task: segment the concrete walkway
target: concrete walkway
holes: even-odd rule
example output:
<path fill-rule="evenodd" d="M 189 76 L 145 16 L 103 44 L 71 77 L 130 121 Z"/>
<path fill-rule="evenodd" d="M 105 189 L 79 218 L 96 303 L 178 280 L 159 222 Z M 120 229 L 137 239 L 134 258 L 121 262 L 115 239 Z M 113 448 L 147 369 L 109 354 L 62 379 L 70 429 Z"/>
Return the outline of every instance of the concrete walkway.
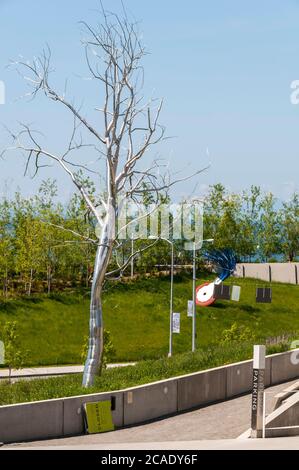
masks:
<path fill-rule="evenodd" d="M 150 448 L 154 445 L 159 447 L 152 448 L 202 448 L 198 445 L 210 446 L 204 448 L 218 448 L 218 440 L 227 439 L 220 445 L 232 445 L 228 440 L 235 439 L 250 427 L 251 394 L 237 398 L 205 407 L 194 411 L 188 412 L 142 425 L 118 430 L 109 433 L 89 435 L 35 442 L 27 444 L 15 444 L 14 447 L 69 447 L 74 448 L 95 446 L 100 449 L 125 449 Z M 299 379 L 267 389 L 266 413 L 272 412 L 274 403 L 274 396 Z M 233 441 L 235 447 L 229 448 L 241 448 L 243 440 Z M 299 447 L 299 437 L 291 441 Z M 215 442 L 201 444 L 198 442 L 208 440 Z M 248 444 L 246 439 L 245 444 L 250 446 L 254 444 Z M 194 447 L 189 447 L 194 442 Z"/>
<path fill-rule="evenodd" d="M 0 450 L 56 450 L 143 450 L 299 450 L 299 437 L 290 437 L 289 438 L 259 439 L 235 440 L 237 439 L 217 440 L 185 441 L 147 442 L 129 443 L 111 444 L 107 445 L 103 444 L 92 445 L 88 444 L 84 445 L 82 444 L 74 446 L 68 445 L 64 445 L 60 447 L 44 445 L 45 446 L 25 446 L 15 445 L 2 447 Z"/>
<path fill-rule="evenodd" d="M 27 368 L 12 371 L 12 378 L 34 378 L 61 375 L 83 373 L 83 366 L 81 365 L 74 366 L 51 366 L 47 367 Z M 132 362 L 133 363 L 124 363 L 108 364 L 106 368 L 124 367 L 137 364 Z M 9 369 L 0 369 L 0 380 L 9 378 Z"/>

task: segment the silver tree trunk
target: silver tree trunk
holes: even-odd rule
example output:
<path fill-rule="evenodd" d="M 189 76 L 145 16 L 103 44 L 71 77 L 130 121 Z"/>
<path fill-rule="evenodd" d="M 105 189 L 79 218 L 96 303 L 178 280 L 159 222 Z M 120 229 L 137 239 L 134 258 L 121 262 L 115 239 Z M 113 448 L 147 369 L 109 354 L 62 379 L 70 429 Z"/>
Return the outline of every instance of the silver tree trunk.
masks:
<path fill-rule="evenodd" d="M 112 251 L 112 244 L 109 240 L 108 233 L 108 225 L 106 225 L 103 230 L 103 234 L 101 238 L 101 245 L 98 247 L 94 267 L 94 271 L 91 291 L 90 312 L 89 335 L 89 342 L 87 358 L 85 364 L 83 376 L 83 381 L 82 385 L 85 387 L 89 387 L 93 385 L 96 377 L 100 374 L 101 370 L 103 350 L 103 319 L 101 298 L 103 285 L 108 264 L 110 260 Z"/>

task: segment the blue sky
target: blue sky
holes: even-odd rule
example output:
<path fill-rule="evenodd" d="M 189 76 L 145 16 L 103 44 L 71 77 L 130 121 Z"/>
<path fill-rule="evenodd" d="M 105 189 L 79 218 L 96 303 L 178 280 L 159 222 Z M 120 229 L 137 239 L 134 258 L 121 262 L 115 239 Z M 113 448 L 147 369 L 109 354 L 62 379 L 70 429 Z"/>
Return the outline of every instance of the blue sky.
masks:
<path fill-rule="evenodd" d="M 236 192 L 255 183 L 272 192 L 282 199 L 287 199 L 294 190 L 298 190 L 299 158 L 299 107 L 290 103 L 290 83 L 299 77 L 299 0 L 270 0 L 243 2 L 232 0 L 188 0 L 184 2 L 171 0 L 141 2 L 136 0 L 124 0 L 125 7 L 140 23 L 144 41 L 150 53 L 145 60 L 145 94 L 164 98 L 164 108 L 161 119 L 167 130 L 167 134 L 175 137 L 158 149 L 160 155 L 171 160 L 172 168 L 198 169 L 207 163 L 206 148 L 208 147 L 212 164 L 210 169 L 196 179 L 199 193 L 211 184 L 221 182 Z M 98 1 L 44 0 L 0 0 L 0 79 L 6 84 L 6 105 L 0 105 L 0 121 L 14 130 L 17 121 L 32 122 L 48 136 L 48 142 L 57 149 L 63 144 L 68 127 L 67 114 L 54 104 L 48 104 L 43 98 L 29 103 L 23 100 L 14 101 L 26 91 L 24 81 L 13 71 L 5 68 L 10 59 L 16 59 L 20 54 L 29 59 L 39 54 L 46 42 L 51 46 L 55 70 L 55 83 L 62 88 L 65 78 L 69 79 L 69 97 L 75 96 L 78 103 L 83 102 L 88 116 L 89 105 L 98 106 L 96 91 L 82 76 L 87 75 L 82 48 L 80 44 L 81 28 L 78 22 L 83 19 L 93 23 L 97 16 Z M 11 192 L 19 186 L 26 195 L 34 192 L 39 181 L 49 176 L 57 176 L 62 186 L 62 193 L 65 198 L 71 188 L 57 170 L 44 170 L 36 182 L 22 175 L 23 162 L 18 156 L 9 156 L 5 162 L 0 161 L 0 192 Z M 111 10 L 120 11 L 120 0 L 110 0 L 107 4 Z M 0 128 L 0 147 L 6 143 L 7 135 Z M 179 190 L 181 194 L 187 194 L 191 184 L 182 184 Z"/>

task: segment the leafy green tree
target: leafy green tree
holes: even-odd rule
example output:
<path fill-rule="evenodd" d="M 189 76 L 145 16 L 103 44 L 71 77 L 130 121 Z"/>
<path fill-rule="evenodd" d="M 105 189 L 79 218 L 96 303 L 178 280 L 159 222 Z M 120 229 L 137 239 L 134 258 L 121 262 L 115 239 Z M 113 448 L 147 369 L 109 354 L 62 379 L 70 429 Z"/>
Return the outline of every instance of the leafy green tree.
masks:
<path fill-rule="evenodd" d="M 14 238 L 11 221 L 11 207 L 10 203 L 7 199 L 3 199 L 3 201 L 0 201 L 0 275 L 3 280 L 3 294 L 6 299 L 8 295 L 9 276 L 12 272 L 14 264 L 14 257 L 13 244 Z"/>
<path fill-rule="evenodd" d="M 104 341 L 103 362 L 103 368 L 106 369 L 107 367 L 108 362 L 110 362 L 115 359 L 116 351 L 111 338 L 111 334 L 109 330 L 104 329 Z M 88 349 L 88 336 L 85 336 L 84 341 L 84 342 L 81 353 L 81 357 L 82 363 L 84 363 Z"/>
<path fill-rule="evenodd" d="M 231 248 L 235 250 L 238 255 L 240 251 L 239 247 L 241 224 L 241 220 L 242 200 L 240 196 L 236 194 L 229 194 L 227 192 L 222 184 L 216 184 L 210 188 L 210 191 L 205 200 L 204 221 L 204 238 L 214 238 L 214 247 L 218 249 Z"/>
<path fill-rule="evenodd" d="M 210 186 L 209 192 L 204 201 L 204 238 L 214 238 L 215 247 L 218 248 L 218 244 L 219 228 L 222 215 L 223 211 L 223 206 L 226 195 L 225 187 L 221 184 L 217 184 Z"/>
<path fill-rule="evenodd" d="M 11 377 L 12 369 L 18 369 L 22 368 L 26 360 L 28 353 L 20 350 L 19 347 L 19 337 L 17 333 L 18 325 L 16 321 L 7 321 L 2 328 L 2 331 L 0 331 L 0 337 L 1 341 L 3 341 L 5 349 L 5 355 L 4 359 L 9 369 L 9 381 L 11 384 Z"/>
<path fill-rule="evenodd" d="M 240 256 L 240 248 L 239 244 L 241 232 L 240 224 L 241 204 L 241 200 L 239 195 L 235 194 L 232 194 L 227 196 L 223 202 L 221 218 L 216 236 L 216 243 L 220 249 L 228 248 L 232 248 Z"/>
<path fill-rule="evenodd" d="M 290 201 L 283 203 L 283 206 L 279 213 L 280 228 L 281 250 L 287 260 L 291 262 L 295 260 L 299 253 L 299 193 L 294 193 Z"/>
<path fill-rule="evenodd" d="M 271 257 L 279 252 L 279 223 L 278 214 L 275 206 L 276 202 L 273 193 L 268 193 L 263 196 L 261 204 L 260 227 L 258 241 L 260 252 L 264 261 L 268 261 Z"/>
<path fill-rule="evenodd" d="M 63 257 L 64 251 L 62 249 L 60 254 L 58 249 L 64 241 L 67 236 L 55 226 L 62 223 L 64 219 L 63 208 L 60 204 L 55 204 L 54 200 L 57 195 L 57 182 L 49 179 L 42 182 L 37 196 L 35 200 L 35 208 L 36 216 L 40 222 L 40 232 L 39 237 L 41 241 L 43 248 L 41 251 L 40 266 L 41 276 L 46 275 L 47 291 L 49 295 L 52 287 L 52 279 L 54 274 L 59 267 L 60 263 L 59 255 Z"/>
<path fill-rule="evenodd" d="M 35 274 L 41 271 L 41 263 L 44 246 L 43 248 L 42 230 L 41 223 L 35 212 L 34 207 L 31 200 L 23 200 L 20 195 L 17 195 L 14 210 L 15 243 L 16 255 L 16 271 L 21 273 L 27 295 L 30 296 L 32 291 L 32 287 Z"/>
<path fill-rule="evenodd" d="M 55 202 L 57 190 L 55 181 L 47 180 L 42 183 L 37 196 L 25 200 L 18 192 L 12 200 L 0 199 L 0 276 L 1 290 L 4 296 L 8 297 L 8 285 L 12 296 L 13 289 L 21 283 L 25 283 L 25 290 L 30 296 L 33 282 L 36 289 L 46 288 L 49 294 L 52 290 L 52 284 L 56 282 L 56 287 L 80 284 L 88 288 L 93 275 L 93 261 L 95 254 L 95 246 L 88 241 L 96 238 L 94 222 L 86 205 L 78 195 L 73 195 L 67 203 L 63 205 Z M 212 186 L 205 200 L 204 221 L 204 238 L 215 238 L 215 248 L 234 248 L 239 260 L 250 261 L 256 259 L 257 249 L 261 261 L 270 260 L 273 256 L 283 255 L 285 260 L 294 261 L 298 256 L 299 230 L 298 226 L 299 220 L 298 210 L 299 196 L 296 192 L 290 201 L 283 203 L 280 208 L 272 194 L 263 194 L 258 186 L 254 186 L 240 194 L 230 193 L 220 184 Z M 134 273 L 151 273 L 157 270 L 156 265 L 170 265 L 170 246 L 162 240 L 153 245 L 152 240 L 136 239 L 134 243 Z M 131 254 L 131 240 L 123 240 L 114 250 L 109 265 L 109 271 L 117 270 L 118 266 L 125 265 Z M 184 241 L 175 239 L 175 263 L 189 265 L 192 261 L 192 253 L 184 249 Z M 154 201 L 152 191 L 145 191 L 139 199 L 149 210 Z M 83 183 L 89 190 L 93 203 L 97 205 L 92 181 L 87 180 Z M 163 195 L 159 202 L 168 203 L 167 195 Z M 143 251 L 150 244 L 152 249 Z M 130 264 L 125 272 L 129 274 Z M 161 229 L 160 219 L 157 227 Z"/>
<path fill-rule="evenodd" d="M 261 189 L 257 186 L 252 186 L 249 192 L 243 190 L 242 197 L 242 209 L 240 217 L 240 228 L 239 247 L 240 259 L 251 262 L 254 255 L 256 255 L 260 228 L 260 219 L 261 197 Z"/>

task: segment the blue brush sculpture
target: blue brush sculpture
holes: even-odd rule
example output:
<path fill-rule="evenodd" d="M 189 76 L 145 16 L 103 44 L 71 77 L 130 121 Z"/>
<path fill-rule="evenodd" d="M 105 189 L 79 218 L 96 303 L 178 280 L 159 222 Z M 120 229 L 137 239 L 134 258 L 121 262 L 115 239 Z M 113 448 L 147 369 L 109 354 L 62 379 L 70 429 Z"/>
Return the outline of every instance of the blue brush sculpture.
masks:
<path fill-rule="evenodd" d="M 215 301 L 214 292 L 215 286 L 220 284 L 232 274 L 235 270 L 237 261 L 236 256 L 232 249 L 217 250 L 215 249 L 211 251 L 208 251 L 203 254 L 204 258 L 208 260 L 213 264 L 218 276 L 213 282 L 207 282 L 199 286 L 196 291 L 196 301 L 197 305 L 204 306 L 212 305 Z"/>

